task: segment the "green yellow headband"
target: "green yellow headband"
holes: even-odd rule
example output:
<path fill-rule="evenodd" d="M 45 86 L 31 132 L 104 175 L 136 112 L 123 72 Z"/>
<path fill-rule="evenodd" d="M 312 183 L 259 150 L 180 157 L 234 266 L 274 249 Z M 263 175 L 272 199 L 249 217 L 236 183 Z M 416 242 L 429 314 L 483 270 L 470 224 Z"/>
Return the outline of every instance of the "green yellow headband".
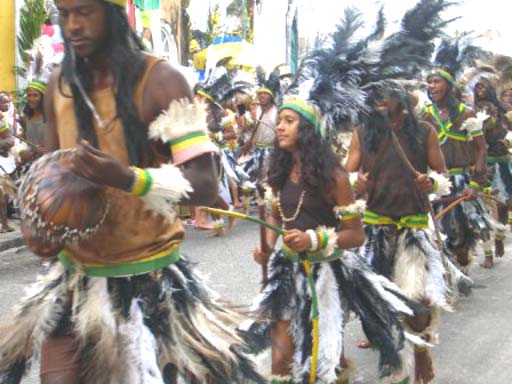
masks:
<path fill-rule="evenodd" d="M 264 87 L 259 88 L 256 92 L 258 94 L 262 93 L 266 93 L 270 95 L 271 97 L 275 97 L 274 96 L 273 92 L 269 89 Z"/>
<path fill-rule="evenodd" d="M 127 0 L 104 0 L 106 1 L 122 7 L 126 7 L 127 4 Z"/>
<path fill-rule="evenodd" d="M 0 123 L 0 133 L 7 131 L 9 128 L 9 124 L 5 121 L 1 122 Z"/>
<path fill-rule="evenodd" d="M 438 68 L 427 77 L 438 76 L 440 76 L 451 84 L 455 84 L 455 80 L 453 76 L 447 71 L 441 68 Z"/>
<path fill-rule="evenodd" d="M 313 125 L 316 129 L 321 130 L 322 126 L 322 117 L 319 111 L 316 107 L 300 98 L 289 97 L 284 99 L 279 109 L 280 111 L 284 109 L 289 109 L 301 115 L 305 119 Z"/>
<path fill-rule="evenodd" d="M 195 93 L 202 96 L 213 103 L 215 103 L 215 101 L 213 97 L 204 91 L 203 90 L 199 90 Z"/>
<path fill-rule="evenodd" d="M 44 94 L 46 90 L 46 84 L 38 80 L 34 80 L 28 84 L 27 89 L 32 88 L 30 89 L 34 89 Z"/>

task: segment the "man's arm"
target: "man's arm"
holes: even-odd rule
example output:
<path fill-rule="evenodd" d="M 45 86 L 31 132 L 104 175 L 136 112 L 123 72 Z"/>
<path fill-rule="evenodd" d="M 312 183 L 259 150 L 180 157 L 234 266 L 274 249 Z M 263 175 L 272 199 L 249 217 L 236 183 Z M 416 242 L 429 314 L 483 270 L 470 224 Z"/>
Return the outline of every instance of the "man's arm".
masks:
<path fill-rule="evenodd" d="M 181 73 L 166 62 L 159 62 L 153 68 L 150 75 L 144 92 L 142 121 L 147 127 L 160 115 L 163 110 L 168 110 L 171 101 L 185 98 L 192 99 L 190 87 Z M 212 153 L 202 153 L 197 156 L 189 159 L 179 164 L 186 179 L 190 182 L 194 192 L 189 194 L 189 198 L 180 202 L 184 204 L 195 205 L 210 205 L 216 200 L 218 193 L 217 171 L 213 159 Z"/>
<path fill-rule="evenodd" d="M 57 132 L 55 115 L 55 111 L 53 107 L 54 103 L 54 93 L 57 86 L 58 88 L 58 81 L 60 74 L 60 68 L 58 68 L 53 71 L 46 89 L 44 104 L 45 115 L 46 119 L 45 138 L 45 151 L 50 152 L 54 151 L 59 149 L 59 142 Z"/>

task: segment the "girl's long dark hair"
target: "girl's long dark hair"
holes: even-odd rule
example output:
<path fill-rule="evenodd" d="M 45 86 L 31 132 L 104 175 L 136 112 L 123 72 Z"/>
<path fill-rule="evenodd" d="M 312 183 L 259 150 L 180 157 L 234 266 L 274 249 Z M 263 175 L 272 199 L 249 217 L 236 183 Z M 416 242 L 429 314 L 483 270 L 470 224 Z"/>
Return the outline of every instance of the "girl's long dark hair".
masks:
<path fill-rule="evenodd" d="M 312 125 L 300 116 L 299 129 L 296 147 L 297 154 L 301 165 L 301 184 L 308 190 L 312 191 L 319 190 L 325 193 L 330 190 L 335 186 L 336 172 L 342 169 L 328 141 L 323 141 Z M 270 158 L 268 176 L 268 182 L 271 188 L 275 190 L 281 190 L 289 177 L 293 166 L 293 161 L 291 152 L 280 148 L 276 142 L 275 149 Z"/>
<path fill-rule="evenodd" d="M 41 96 L 40 100 L 39 109 L 42 114 L 43 120 L 43 122 L 46 122 L 46 119 L 44 107 L 44 94 L 38 91 L 36 92 L 39 92 Z M 26 115 L 30 120 L 35 114 L 35 112 L 27 103 L 23 109 L 23 114 Z"/>
<path fill-rule="evenodd" d="M 101 49 L 107 60 L 108 65 L 114 77 L 114 89 L 117 113 L 117 117 L 122 121 L 127 151 L 130 165 L 141 165 L 145 155 L 150 155 L 149 142 L 146 131 L 139 116 L 134 97 L 134 86 L 141 77 L 145 68 L 145 58 L 142 44 L 130 27 L 124 10 L 120 6 L 105 2 L 107 36 Z M 59 81 L 59 90 L 63 95 L 62 78 L 70 85 L 74 104 L 74 110 L 78 127 L 78 139 L 87 139 L 93 146 L 98 146 L 98 142 L 93 125 L 93 115 L 77 85 L 77 79 L 89 95 L 92 89 L 92 75 L 84 58 L 74 57 L 69 41 L 65 41 L 65 56 L 62 63 L 61 77 Z"/>

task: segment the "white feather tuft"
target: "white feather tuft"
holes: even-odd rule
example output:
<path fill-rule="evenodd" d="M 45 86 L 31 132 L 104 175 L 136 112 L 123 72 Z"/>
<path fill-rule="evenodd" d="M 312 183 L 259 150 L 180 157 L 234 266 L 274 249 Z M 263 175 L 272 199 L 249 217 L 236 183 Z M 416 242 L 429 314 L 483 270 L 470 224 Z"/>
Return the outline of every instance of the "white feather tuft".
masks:
<path fill-rule="evenodd" d="M 512 148 L 512 131 L 508 131 L 504 139 L 503 140 L 505 144 L 509 149 Z"/>
<path fill-rule="evenodd" d="M 465 120 L 462 124 L 460 130 L 464 130 L 467 131 L 468 135 L 471 137 L 474 132 L 481 131 L 484 121 L 488 119 L 489 115 L 482 111 L 481 111 L 477 113 L 476 117 L 472 117 Z"/>
<path fill-rule="evenodd" d="M 149 137 L 154 140 L 160 139 L 165 143 L 193 132 L 202 131 L 206 131 L 207 124 L 206 123 L 207 114 L 205 104 L 198 102 L 190 102 L 187 98 L 172 101 L 168 109 L 162 112 L 151 124 L 149 128 Z"/>
<path fill-rule="evenodd" d="M 123 383 L 130 384 L 144 383 L 145 384 L 163 384 L 164 382 L 157 361 L 157 344 L 153 335 L 143 321 L 143 314 L 137 300 L 133 300 L 131 304 L 130 313 L 130 318 L 126 323 L 119 325 L 119 333 L 123 345 L 122 358 L 124 363 L 124 367 L 122 371 Z"/>
<path fill-rule="evenodd" d="M 181 170 L 177 167 L 171 164 L 164 164 L 159 168 L 152 168 L 146 169 L 151 175 L 153 181 L 149 192 L 146 196 L 142 197 L 147 209 L 165 216 L 172 222 L 175 218 L 175 210 L 174 205 L 178 203 L 184 198 L 188 197 L 190 193 L 194 191 L 190 183 L 183 175 Z"/>
<path fill-rule="evenodd" d="M 347 206 L 335 206 L 333 209 L 335 215 L 360 214 L 364 213 L 364 212 L 366 208 L 366 201 L 361 199 L 360 199 L 358 200 L 357 200 L 353 203 Z"/>
<path fill-rule="evenodd" d="M 435 171 L 431 171 L 427 176 L 433 179 L 436 186 L 435 190 L 432 192 L 435 194 L 441 196 L 449 195 L 451 193 L 452 185 L 450 179 L 443 175 Z"/>

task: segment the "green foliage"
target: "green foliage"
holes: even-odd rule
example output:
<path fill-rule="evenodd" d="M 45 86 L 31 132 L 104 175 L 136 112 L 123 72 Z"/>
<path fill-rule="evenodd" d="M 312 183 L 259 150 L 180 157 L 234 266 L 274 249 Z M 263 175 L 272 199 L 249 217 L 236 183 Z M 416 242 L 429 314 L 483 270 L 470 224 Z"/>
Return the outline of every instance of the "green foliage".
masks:
<path fill-rule="evenodd" d="M 41 36 L 41 28 L 48 16 L 47 13 L 44 0 L 25 0 L 20 12 L 20 31 L 17 38 L 19 53 L 24 63 L 26 63 L 28 59 L 27 51 L 31 49 L 35 40 Z"/>

